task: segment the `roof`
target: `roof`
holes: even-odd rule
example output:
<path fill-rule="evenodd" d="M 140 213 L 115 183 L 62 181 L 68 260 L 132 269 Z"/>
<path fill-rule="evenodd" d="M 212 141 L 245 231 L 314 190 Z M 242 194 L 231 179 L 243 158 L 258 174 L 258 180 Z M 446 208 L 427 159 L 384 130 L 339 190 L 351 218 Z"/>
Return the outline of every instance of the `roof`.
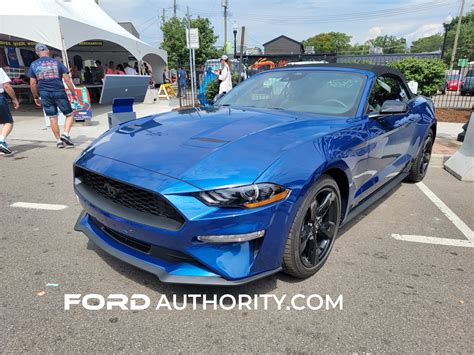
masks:
<path fill-rule="evenodd" d="M 280 36 L 273 39 L 263 44 L 263 46 L 265 46 L 282 38 L 284 38 L 290 41 L 302 46 L 303 44 L 303 43 L 293 39 L 284 35 L 280 35 Z"/>

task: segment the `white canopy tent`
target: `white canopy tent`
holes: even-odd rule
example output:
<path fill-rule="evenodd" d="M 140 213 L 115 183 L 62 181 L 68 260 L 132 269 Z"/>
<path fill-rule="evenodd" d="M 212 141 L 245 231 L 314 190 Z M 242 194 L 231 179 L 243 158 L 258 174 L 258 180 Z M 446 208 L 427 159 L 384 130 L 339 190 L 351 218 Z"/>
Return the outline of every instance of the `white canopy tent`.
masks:
<path fill-rule="evenodd" d="M 139 61 L 145 60 L 153 67 L 154 77 L 159 78 L 162 70 L 168 60 L 166 51 L 154 48 L 137 38 L 122 27 L 101 9 L 94 0 L 16 0 L 14 1 L 2 1 L 0 8 L 0 34 L 23 38 L 28 40 L 42 43 L 62 51 L 64 57 L 67 50 L 81 42 L 95 40 L 109 41 L 121 46 L 128 51 Z"/>

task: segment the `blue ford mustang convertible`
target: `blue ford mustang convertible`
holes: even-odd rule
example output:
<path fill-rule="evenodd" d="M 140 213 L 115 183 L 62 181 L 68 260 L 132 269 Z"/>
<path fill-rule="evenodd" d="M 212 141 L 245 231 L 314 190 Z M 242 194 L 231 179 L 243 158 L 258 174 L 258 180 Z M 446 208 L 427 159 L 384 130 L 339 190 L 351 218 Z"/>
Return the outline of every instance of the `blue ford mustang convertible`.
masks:
<path fill-rule="evenodd" d="M 221 285 L 237 285 L 258 279 L 282 270 L 298 278 L 308 278 L 322 267 L 332 250 L 339 227 L 403 180 L 414 182 L 422 180 L 427 170 L 436 133 L 436 121 L 431 101 L 410 91 L 403 76 L 397 70 L 380 66 L 323 64 L 282 68 L 264 72 L 244 82 L 219 99 L 211 110 L 192 110 L 156 115 L 124 123 L 106 132 L 82 153 L 74 164 L 74 189 L 84 210 L 75 226 L 98 246 L 118 259 L 155 274 L 162 282 Z"/>

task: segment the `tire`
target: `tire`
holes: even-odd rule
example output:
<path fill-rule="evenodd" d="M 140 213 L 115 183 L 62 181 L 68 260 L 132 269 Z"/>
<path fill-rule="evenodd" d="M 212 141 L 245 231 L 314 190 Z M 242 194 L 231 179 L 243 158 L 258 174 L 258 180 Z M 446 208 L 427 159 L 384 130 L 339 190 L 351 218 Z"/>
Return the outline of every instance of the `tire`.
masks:
<path fill-rule="evenodd" d="M 340 192 L 337 184 L 334 179 L 327 175 L 322 175 L 318 181 L 310 188 L 292 223 L 286 244 L 283 259 L 283 271 L 288 274 L 297 278 L 306 278 L 311 276 L 317 272 L 324 264 L 328 258 L 334 244 L 337 234 L 341 218 L 341 201 Z"/>
<path fill-rule="evenodd" d="M 405 181 L 412 182 L 418 182 L 422 181 L 426 174 L 429 164 L 431 157 L 432 148 L 434 141 L 434 134 L 431 128 L 423 143 L 423 145 L 419 153 L 410 170 L 409 175 L 405 179 Z"/>

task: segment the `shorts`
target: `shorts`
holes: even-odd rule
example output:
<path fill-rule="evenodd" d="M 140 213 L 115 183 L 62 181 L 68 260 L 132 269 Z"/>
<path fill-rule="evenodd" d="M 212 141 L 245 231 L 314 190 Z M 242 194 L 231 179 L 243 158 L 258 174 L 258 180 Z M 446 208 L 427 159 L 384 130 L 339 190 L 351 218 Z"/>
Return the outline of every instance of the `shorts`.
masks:
<path fill-rule="evenodd" d="M 14 123 L 13 122 L 13 118 L 6 97 L 3 93 L 0 93 L 0 124 Z"/>
<path fill-rule="evenodd" d="M 58 115 L 58 109 L 66 116 L 72 115 L 73 110 L 65 91 L 40 91 L 41 102 L 46 115 L 50 117 Z"/>

